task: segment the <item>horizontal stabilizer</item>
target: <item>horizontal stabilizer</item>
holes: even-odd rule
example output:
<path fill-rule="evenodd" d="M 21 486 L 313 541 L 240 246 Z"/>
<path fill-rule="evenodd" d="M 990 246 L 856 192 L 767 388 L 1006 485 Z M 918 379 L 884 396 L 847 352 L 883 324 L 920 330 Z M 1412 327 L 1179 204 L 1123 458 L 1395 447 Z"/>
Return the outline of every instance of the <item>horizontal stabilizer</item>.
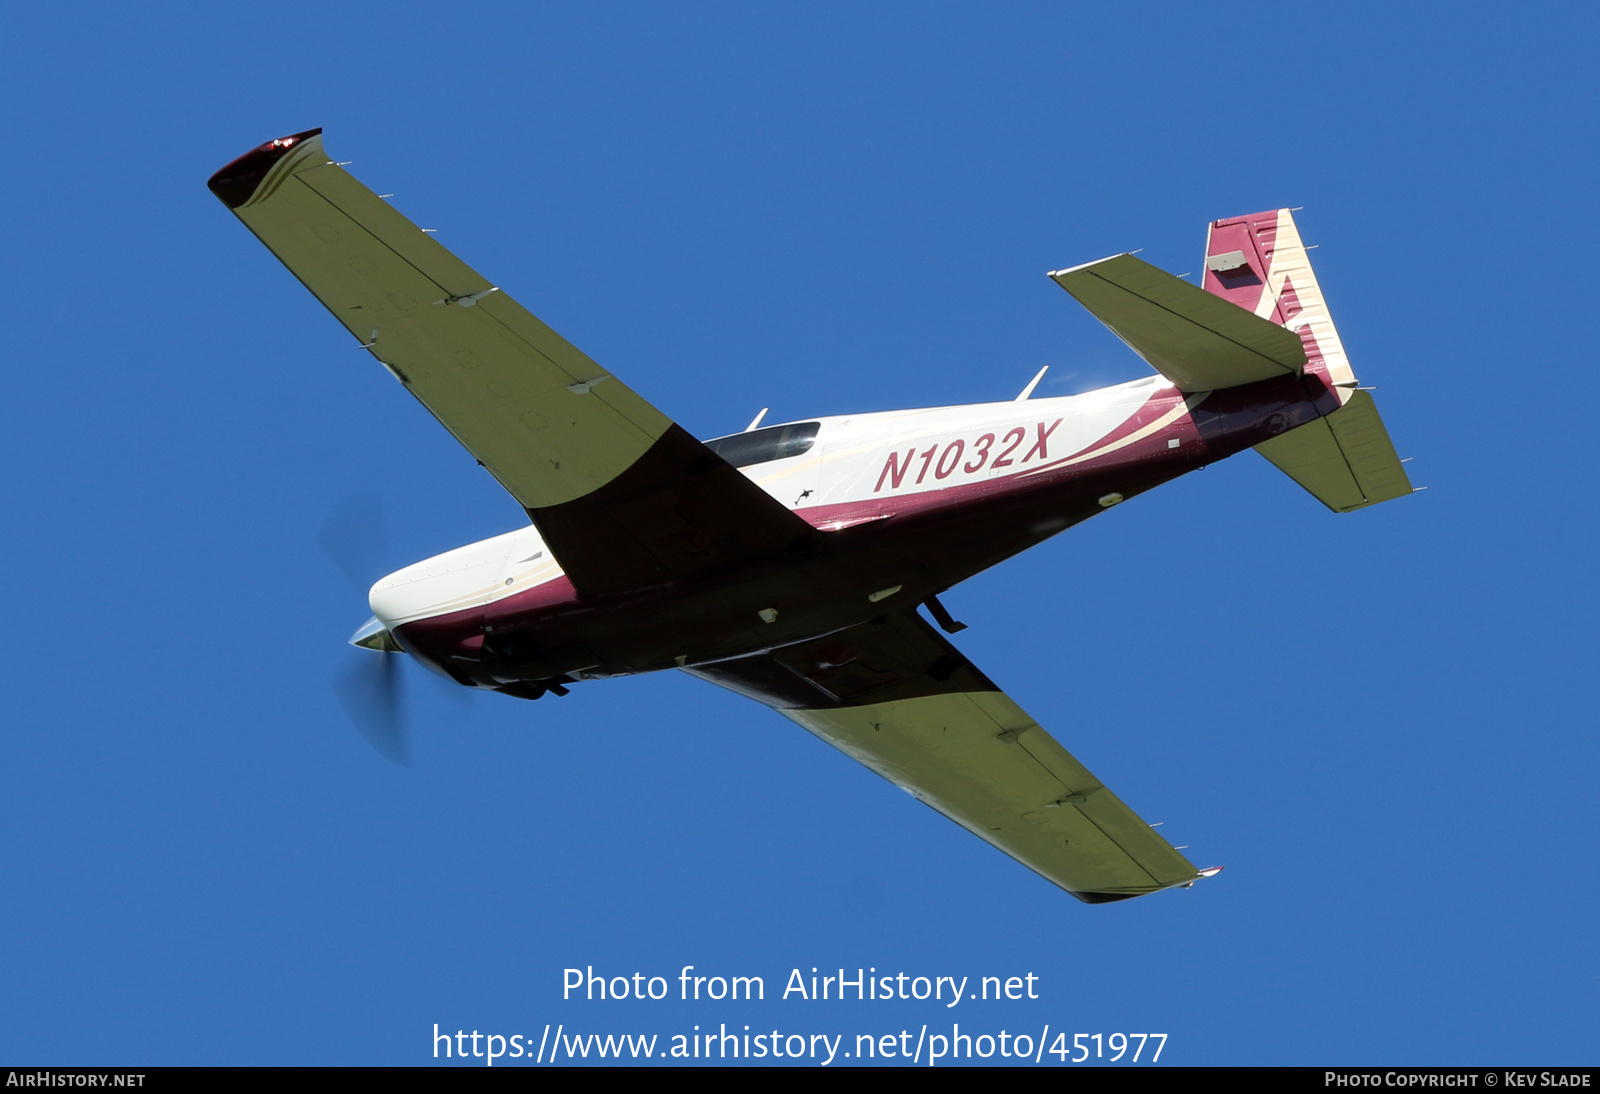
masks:
<path fill-rule="evenodd" d="M 1126 254 L 1051 273 L 1051 277 L 1159 372 L 1184 392 L 1210 391 L 1301 372 L 1307 359 L 1300 335 L 1130 255 Z"/>
<path fill-rule="evenodd" d="M 1356 390 L 1344 406 L 1325 417 L 1255 446 L 1256 450 L 1335 512 L 1345 512 L 1410 494 L 1414 491 L 1369 393 Z"/>

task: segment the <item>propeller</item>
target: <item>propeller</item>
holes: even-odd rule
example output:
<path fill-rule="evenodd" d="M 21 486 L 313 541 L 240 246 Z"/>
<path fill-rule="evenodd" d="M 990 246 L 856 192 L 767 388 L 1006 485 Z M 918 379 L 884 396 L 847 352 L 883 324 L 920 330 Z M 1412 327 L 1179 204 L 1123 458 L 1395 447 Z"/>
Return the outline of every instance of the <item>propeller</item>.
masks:
<path fill-rule="evenodd" d="M 408 767 L 410 761 L 409 734 L 407 726 L 404 682 L 399 661 L 403 654 L 386 651 L 363 652 L 358 655 L 347 655 L 348 664 L 341 668 L 334 681 L 334 691 L 346 714 L 361 734 L 376 751 L 393 762 Z"/>
<path fill-rule="evenodd" d="M 403 655 L 375 618 L 354 635 L 351 644 L 362 644 L 364 649 L 347 651 L 334 680 L 334 693 L 352 723 L 377 752 L 396 763 L 408 766 L 410 753 L 403 680 L 399 660 Z M 345 498 L 332 509 L 319 530 L 317 539 L 327 556 L 364 597 L 372 582 L 384 573 L 388 552 L 383 504 L 375 494 L 362 493 Z"/>
<path fill-rule="evenodd" d="M 364 597 L 373 582 L 384 573 L 388 558 L 385 514 L 381 499 L 374 493 L 353 494 L 336 504 L 325 519 L 318 533 L 319 544 L 331 560 Z"/>

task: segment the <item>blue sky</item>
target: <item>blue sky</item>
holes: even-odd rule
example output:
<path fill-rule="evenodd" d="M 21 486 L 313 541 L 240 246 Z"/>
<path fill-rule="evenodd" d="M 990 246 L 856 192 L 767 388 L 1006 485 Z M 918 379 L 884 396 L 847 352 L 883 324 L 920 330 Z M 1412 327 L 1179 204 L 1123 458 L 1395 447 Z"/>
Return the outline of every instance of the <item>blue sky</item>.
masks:
<path fill-rule="evenodd" d="M 940 1028 L 1169 1033 L 1162 1063 L 1594 1063 L 1597 1008 L 1594 457 L 1580 405 L 1592 374 L 1596 17 L 1589 6 L 940 6 L 283 4 L 259 8 L 67 5 L 12 11 L 0 55 L 8 117 L 0 310 L 8 336 L 0 445 L 6 626 L 0 632 L 0 1060 L 33 1063 L 429 1063 L 433 1028 L 685 1034 L 697 1023 L 849 1035 Z M 1170 484 L 951 591 L 963 649 L 1118 794 L 1222 877 L 1187 891 L 1086 908 L 766 709 L 675 673 L 586 686 L 534 704 L 483 695 L 466 707 L 414 678 L 414 765 L 388 764 L 347 724 L 330 688 L 367 609 L 315 543 L 321 521 L 352 493 L 382 498 L 393 566 L 518 525 L 519 509 L 204 189 L 211 171 L 264 139 L 317 126 L 351 171 L 692 432 L 714 437 L 749 421 L 1009 398 L 1046 362 L 1050 396 L 1132 379 L 1147 369 L 1043 274 L 1133 247 L 1174 274 L 1197 269 L 1208 219 L 1293 204 L 1350 355 L 1424 495 L 1336 518 L 1252 453 Z M 840 1005 L 775 999 L 793 967 L 1038 977 L 1038 1001 Z M 765 976 L 765 1003 L 562 1001 L 563 968 Z"/>

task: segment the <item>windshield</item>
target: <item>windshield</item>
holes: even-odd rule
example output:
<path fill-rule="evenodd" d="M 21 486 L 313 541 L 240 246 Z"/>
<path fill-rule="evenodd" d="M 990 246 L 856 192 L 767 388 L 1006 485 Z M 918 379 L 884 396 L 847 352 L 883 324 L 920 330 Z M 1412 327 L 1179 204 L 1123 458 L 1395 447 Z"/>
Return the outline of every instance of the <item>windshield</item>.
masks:
<path fill-rule="evenodd" d="M 820 429 L 820 422 L 813 421 L 764 428 L 706 441 L 706 446 L 736 468 L 802 455 L 811 448 Z"/>

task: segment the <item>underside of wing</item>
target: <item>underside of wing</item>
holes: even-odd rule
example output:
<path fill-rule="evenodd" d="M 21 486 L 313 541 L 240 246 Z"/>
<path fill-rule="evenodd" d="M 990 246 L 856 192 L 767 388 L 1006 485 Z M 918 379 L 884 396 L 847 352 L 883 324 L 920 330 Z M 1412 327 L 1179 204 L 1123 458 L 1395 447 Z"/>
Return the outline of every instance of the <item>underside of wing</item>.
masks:
<path fill-rule="evenodd" d="M 1127 253 L 1054 273 L 1050 276 L 1158 371 L 1184 392 L 1217 390 L 1300 372 L 1307 360 L 1300 336 Z"/>
<path fill-rule="evenodd" d="M 773 707 L 957 823 L 1087 903 L 1115 901 L 1191 882 L 1204 875 L 1102 784 L 921 617 L 913 613 L 895 613 L 844 631 L 760 655 L 685 670 Z"/>
<path fill-rule="evenodd" d="M 327 308 L 523 504 L 580 592 L 592 594 L 623 592 L 780 550 L 810 532 L 808 526 L 454 255 L 327 157 L 316 129 L 265 144 L 216 173 L 209 186 Z"/>

